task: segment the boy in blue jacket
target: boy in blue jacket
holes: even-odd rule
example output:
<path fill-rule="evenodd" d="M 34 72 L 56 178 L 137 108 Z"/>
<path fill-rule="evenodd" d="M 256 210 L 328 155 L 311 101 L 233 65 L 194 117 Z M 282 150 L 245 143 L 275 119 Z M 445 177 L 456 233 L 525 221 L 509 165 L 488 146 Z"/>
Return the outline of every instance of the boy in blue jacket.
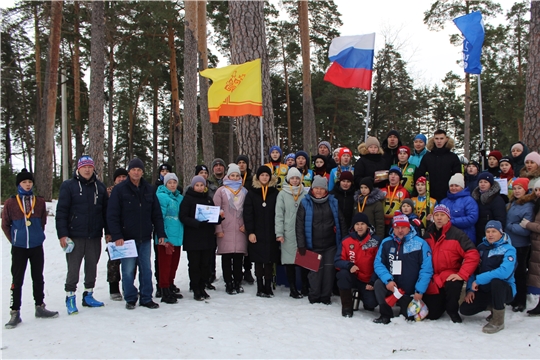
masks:
<path fill-rule="evenodd" d="M 485 333 L 492 334 L 504 329 L 505 305 L 512 301 L 516 293 L 514 274 L 516 266 L 516 250 L 510 243 L 510 238 L 503 231 L 502 225 L 499 221 L 491 220 L 486 225 L 485 229 L 486 235 L 482 242 L 477 248 L 480 254 L 480 263 L 476 274 L 470 277 L 467 284 L 467 294 L 460 308 L 461 315 L 469 316 L 491 308 L 492 314 L 488 318 L 490 322 L 481 329 Z"/>

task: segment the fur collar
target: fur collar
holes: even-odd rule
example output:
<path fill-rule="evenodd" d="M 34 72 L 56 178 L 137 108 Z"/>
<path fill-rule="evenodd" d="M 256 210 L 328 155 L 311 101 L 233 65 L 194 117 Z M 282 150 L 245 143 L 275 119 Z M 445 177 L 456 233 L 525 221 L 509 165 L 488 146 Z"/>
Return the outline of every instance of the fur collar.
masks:
<path fill-rule="evenodd" d="M 498 182 L 494 182 L 493 184 L 488 191 L 482 194 L 480 192 L 479 187 L 476 187 L 473 191 L 471 195 L 477 202 L 479 199 L 482 204 L 488 204 L 493 201 L 494 198 L 499 195 L 500 191 L 500 186 Z"/>
<path fill-rule="evenodd" d="M 358 146 L 358 150 L 361 156 L 364 156 L 369 154 L 369 152 L 365 143 L 362 143 Z M 379 151 L 378 154 L 383 155 L 384 153 L 384 151 L 382 147 L 379 147 Z"/>
<path fill-rule="evenodd" d="M 454 138 L 448 137 L 448 140 L 445 146 L 448 150 L 452 150 L 454 148 L 455 144 Z M 429 151 L 433 151 L 434 147 L 435 149 L 434 137 L 431 137 L 428 141 L 426 147 Z"/>
<path fill-rule="evenodd" d="M 252 179 L 252 187 L 255 189 L 260 189 L 262 188 L 262 184 L 260 182 L 257 178 L 257 175 L 255 174 Z M 278 179 L 276 175 L 272 175 L 272 176 L 269 182 L 268 187 L 275 187 L 277 183 Z"/>
<path fill-rule="evenodd" d="M 383 192 L 378 188 L 374 188 L 370 193 L 366 202 L 366 205 L 370 205 L 376 203 L 376 202 L 384 200 L 385 196 Z M 362 196 L 360 192 L 361 191 L 357 191 L 354 196 L 354 200 L 357 202 L 363 202 L 364 198 L 363 194 Z"/>
<path fill-rule="evenodd" d="M 520 172 L 520 173 L 519 177 L 526 178 L 527 178 L 530 180 L 540 177 L 540 167 L 537 168 L 537 169 L 530 172 L 528 172 L 526 171 L 526 167 L 523 167 Z M 534 187 L 534 184 L 533 185 Z"/>
<path fill-rule="evenodd" d="M 514 194 L 511 195 L 509 204 L 512 205 L 512 204 L 515 200 L 516 205 L 523 205 L 529 202 L 533 202 L 536 200 L 536 196 L 534 192 L 533 193 L 527 194 L 520 198 L 521 199 L 516 199 L 514 196 Z"/>

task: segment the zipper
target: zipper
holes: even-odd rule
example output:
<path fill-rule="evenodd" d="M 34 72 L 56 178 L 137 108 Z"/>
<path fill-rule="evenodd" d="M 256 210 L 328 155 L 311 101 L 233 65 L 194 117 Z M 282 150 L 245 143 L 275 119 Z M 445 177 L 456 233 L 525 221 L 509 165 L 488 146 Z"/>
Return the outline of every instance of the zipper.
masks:
<path fill-rule="evenodd" d="M 12 243 L 14 246 L 16 242 L 18 229 L 14 229 L 13 240 L 12 238 Z"/>

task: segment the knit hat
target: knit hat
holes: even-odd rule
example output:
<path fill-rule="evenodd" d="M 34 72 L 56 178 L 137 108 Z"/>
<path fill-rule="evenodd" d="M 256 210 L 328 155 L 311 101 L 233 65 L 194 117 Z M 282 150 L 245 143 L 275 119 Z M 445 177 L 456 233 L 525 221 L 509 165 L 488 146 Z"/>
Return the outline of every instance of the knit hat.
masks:
<path fill-rule="evenodd" d="M 272 179 L 272 170 L 266 165 L 261 165 L 257 170 L 256 174 L 256 178 L 259 179 L 259 176 L 263 173 L 267 173 Z"/>
<path fill-rule="evenodd" d="M 417 179 L 415 184 L 420 183 L 425 183 L 423 184 L 427 183 L 427 178 L 423 176 L 422 176 Z"/>
<path fill-rule="evenodd" d="M 316 175 L 313 180 L 311 188 L 322 188 L 326 190 L 328 190 L 328 182 L 326 178 L 327 177 L 322 177 L 318 175 Z"/>
<path fill-rule="evenodd" d="M 303 150 L 300 150 L 299 152 L 298 150 L 294 156 L 295 160 L 296 159 L 300 156 L 304 157 L 306 160 L 306 167 L 308 167 L 309 169 L 310 158 L 307 152 Z"/>
<path fill-rule="evenodd" d="M 172 172 L 172 166 L 170 164 L 164 163 L 161 166 L 160 164 L 159 171 L 165 170 L 169 170 L 167 171 Z"/>
<path fill-rule="evenodd" d="M 332 150 L 332 148 L 329 142 L 327 141 L 321 141 L 320 143 L 319 141 L 318 147 L 320 147 L 322 145 L 326 146 L 331 154 Z"/>
<path fill-rule="evenodd" d="M 197 175 L 203 170 L 207 171 L 208 173 L 208 167 L 207 169 L 206 165 L 202 164 L 201 165 L 197 165 L 195 169 L 195 175 Z"/>
<path fill-rule="evenodd" d="M 425 145 L 427 143 L 427 139 L 425 135 L 421 134 L 417 134 L 419 135 L 416 135 L 413 141 L 418 140 L 420 140 L 424 142 Z"/>
<path fill-rule="evenodd" d="M 453 185 L 457 185 L 463 188 L 465 188 L 464 180 L 464 176 L 460 173 L 455 173 L 450 179 L 448 184 L 450 185 L 448 186 L 455 184 Z"/>
<path fill-rule="evenodd" d="M 499 165 L 504 162 L 505 162 L 509 163 L 512 167 L 513 168 L 512 160 L 509 157 L 505 156 L 506 157 L 502 157 L 499 161 Z"/>
<path fill-rule="evenodd" d="M 301 179 L 302 179 L 302 175 L 298 169 L 294 167 L 291 167 L 288 171 L 286 178 L 286 179 L 288 183 L 290 179 L 294 177 L 298 177 Z"/>
<path fill-rule="evenodd" d="M 129 163 L 128 167 L 128 171 L 134 168 L 140 168 L 143 172 L 144 170 L 144 163 L 138 158 L 133 158 Z"/>
<path fill-rule="evenodd" d="M 402 152 L 406 152 L 409 157 L 411 153 L 411 152 L 409 147 L 407 146 L 400 146 L 398 149 L 398 153 Z"/>
<path fill-rule="evenodd" d="M 478 175 L 478 181 L 482 180 L 486 180 L 487 181 L 492 185 L 494 184 L 494 179 L 493 175 L 489 172 L 488 171 L 484 171 Z"/>
<path fill-rule="evenodd" d="M 467 165 L 467 166 L 472 165 L 474 165 L 477 169 L 478 171 L 482 170 L 480 169 L 480 165 L 477 161 L 471 160 L 470 160 Z"/>
<path fill-rule="evenodd" d="M 530 152 L 525 158 L 525 162 L 528 160 L 530 160 L 534 162 L 539 166 L 540 166 L 540 155 L 538 152 L 534 151 L 532 152 Z"/>
<path fill-rule="evenodd" d="M 174 181 L 178 182 L 178 178 L 175 173 L 169 172 L 164 177 L 163 184 L 165 185 L 167 184 L 169 180 L 176 180 Z"/>
<path fill-rule="evenodd" d="M 192 178 L 190 185 L 192 188 L 194 187 L 196 183 L 200 182 L 204 184 L 206 187 L 206 181 L 203 176 L 197 175 Z"/>
<path fill-rule="evenodd" d="M 235 162 L 237 165 L 239 161 L 244 161 L 249 169 L 249 159 L 247 155 L 238 155 Z"/>
<path fill-rule="evenodd" d="M 491 220 L 489 221 L 488 221 L 485 227 L 485 230 L 492 228 L 500 232 L 502 236 L 504 233 L 504 231 L 501 222 L 496 220 Z"/>
<path fill-rule="evenodd" d="M 540 179 L 536 181 L 533 188 L 534 189 L 540 188 Z"/>
<path fill-rule="evenodd" d="M 399 175 L 400 179 L 402 179 L 402 173 L 401 169 L 397 166 L 392 166 L 389 170 L 389 174 L 391 173 L 395 173 Z"/>
<path fill-rule="evenodd" d="M 397 137 L 399 140 L 400 136 L 400 135 L 398 131 L 394 129 L 393 129 L 389 131 L 386 138 L 389 139 L 387 138 L 393 135 Z"/>
<path fill-rule="evenodd" d="M 345 180 L 349 180 L 351 183 L 354 182 L 354 177 L 352 172 L 348 171 L 345 171 L 340 174 L 340 179 L 338 180 L 342 181 Z"/>
<path fill-rule="evenodd" d="M 119 169 L 116 169 L 113 175 L 113 182 L 115 181 L 117 177 L 122 175 L 127 176 L 128 176 L 128 171 L 122 168 L 117 168 Z"/>
<path fill-rule="evenodd" d="M 368 177 L 363 177 L 360 182 L 360 186 L 363 185 L 364 185 L 369 188 L 370 191 L 372 191 L 374 187 L 374 183 L 372 178 Z"/>
<path fill-rule="evenodd" d="M 376 137 L 370 136 L 369 136 L 365 143 L 366 148 L 368 148 L 372 145 L 375 145 L 380 148 L 380 143 Z"/>
<path fill-rule="evenodd" d="M 289 154 L 285 156 L 284 160 L 286 161 L 290 158 L 295 159 L 296 157 L 295 153 L 289 153 Z"/>
<path fill-rule="evenodd" d="M 221 164 L 224 167 L 226 167 L 224 160 L 220 158 L 216 158 L 212 161 L 211 166 L 212 171 L 217 164 Z"/>
<path fill-rule="evenodd" d="M 406 215 L 399 213 L 399 215 L 395 215 L 393 218 L 393 222 L 392 226 L 393 228 L 400 227 L 410 227 L 410 224 L 409 219 Z"/>
<path fill-rule="evenodd" d="M 497 160 L 497 161 L 501 160 L 502 156 L 503 157 L 502 153 L 498 150 L 493 150 L 489 152 L 488 159 L 491 156 L 495 157 Z"/>
<path fill-rule="evenodd" d="M 433 210 L 433 215 L 434 215 L 439 212 L 443 213 L 448 216 L 449 219 L 451 219 L 451 216 L 450 211 L 448 207 L 442 204 L 438 204 L 440 205 L 435 206 Z"/>
<path fill-rule="evenodd" d="M 77 170 L 84 166 L 90 166 L 95 167 L 94 161 L 93 160 L 90 156 L 86 155 L 84 155 L 78 160 L 77 169 Z"/>
<path fill-rule="evenodd" d="M 352 153 L 350 149 L 346 147 L 342 147 L 342 149 L 341 147 L 338 155 L 340 160 L 341 160 L 341 157 L 345 154 L 349 154 L 352 158 Z"/>
<path fill-rule="evenodd" d="M 235 173 L 241 174 L 241 173 L 240 169 L 238 165 L 234 163 L 232 163 L 228 165 L 227 174 L 227 176 L 230 176 L 230 174 Z"/>
<path fill-rule="evenodd" d="M 521 150 L 523 153 L 524 149 L 524 148 L 522 144 L 518 142 L 519 143 L 515 143 L 513 146 L 512 144 L 511 151 L 515 148 L 517 148 Z"/>
<path fill-rule="evenodd" d="M 408 198 L 404 199 L 403 199 L 401 203 L 400 208 L 401 210 L 401 206 L 404 204 L 407 204 L 412 208 L 414 209 L 414 204 L 412 200 Z"/>
<path fill-rule="evenodd" d="M 280 147 L 275 145 L 271 147 L 270 147 L 269 151 L 269 155 L 271 155 L 271 153 L 275 150 L 279 151 L 280 157 L 282 157 L 283 153 Z"/>
<path fill-rule="evenodd" d="M 520 178 L 522 177 L 515 179 L 512 184 L 513 188 L 514 188 L 519 185 L 519 187 L 520 185 L 523 189 L 528 190 L 528 188 L 530 180 L 527 178 Z"/>
<path fill-rule="evenodd" d="M 18 186 L 22 181 L 27 180 L 32 180 L 30 181 L 34 182 L 33 174 L 29 172 L 28 171 L 26 168 L 23 168 L 20 173 L 19 172 L 16 176 L 16 186 Z"/>
<path fill-rule="evenodd" d="M 360 212 L 358 213 L 357 213 L 353 216 L 351 224 L 353 227 L 356 223 L 360 222 L 364 223 L 368 225 L 368 227 L 371 227 L 368 216 L 365 214 Z"/>

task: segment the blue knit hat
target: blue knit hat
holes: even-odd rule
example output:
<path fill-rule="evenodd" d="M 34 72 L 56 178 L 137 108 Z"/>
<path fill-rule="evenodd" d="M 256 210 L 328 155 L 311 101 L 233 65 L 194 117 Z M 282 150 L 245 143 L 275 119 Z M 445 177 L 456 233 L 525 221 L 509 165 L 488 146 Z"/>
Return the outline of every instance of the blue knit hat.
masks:
<path fill-rule="evenodd" d="M 419 134 L 415 136 L 414 140 L 422 140 L 424 143 L 425 144 L 427 143 L 427 139 L 425 135 L 421 134 Z"/>
<path fill-rule="evenodd" d="M 299 150 L 295 155 L 295 159 L 299 157 L 299 156 L 303 156 L 305 158 L 306 162 L 306 165 L 309 169 L 310 159 L 310 158 L 308 154 L 303 150 Z"/>
<path fill-rule="evenodd" d="M 397 166 L 396 165 L 392 166 L 389 170 L 389 173 L 393 173 L 391 172 L 398 174 L 400 178 L 401 179 L 403 175 L 401 169 Z"/>
<path fill-rule="evenodd" d="M 284 160 L 286 161 L 290 158 L 292 158 L 294 161 L 295 157 L 295 153 L 288 153 L 290 154 L 286 155 Z"/>
<path fill-rule="evenodd" d="M 490 220 L 486 225 L 485 230 L 486 230 L 490 228 L 496 229 L 498 231 L 502 234 L 504 234 L 504 231 L 501 222 L 496 220 Z"/>
<path fill-rule="evenodd" d="M 279 146 L 273 145 L 275 146 L 270 147 L 269 151 L 269 155 L 271 155 L 272 151 L 277 150 L 279 153 L 281 158 L 283 154 L 281 148 Z"/>
<path fill-rule="evenodd" d="M 492 174 L 486 171 L 484 171 L 478 175 L 478 181 L 482 180 L 486 180 L 487 181 L 492 185 L 494 184 L 494 178 Z"/>

